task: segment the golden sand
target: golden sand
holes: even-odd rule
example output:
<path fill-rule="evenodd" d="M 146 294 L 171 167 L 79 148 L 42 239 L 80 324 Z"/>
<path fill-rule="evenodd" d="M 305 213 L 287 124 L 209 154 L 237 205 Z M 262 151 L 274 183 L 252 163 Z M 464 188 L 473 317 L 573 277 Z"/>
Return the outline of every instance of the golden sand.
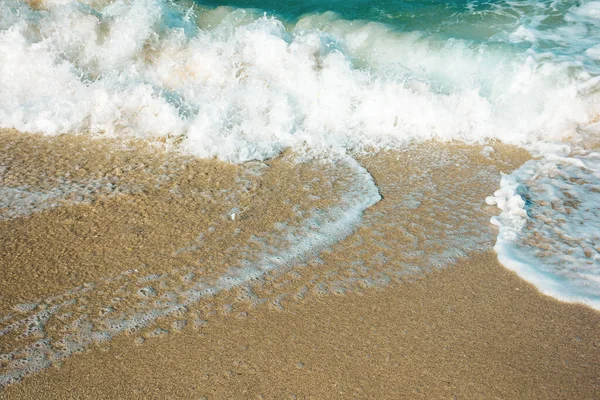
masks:
<path fill-rule="evenodd" d="M 426 144 L 359 159 L 379 186 L 383 200 L 365 212 L 364 221 L 353 234 L 296 265 L 265 275 L 263 279 L 187 306 L 183 315 L 170 314 L 140 329 L 98 344 L 5 388 L 1 398 L 292 398 L 596 398 L 600 396 L 600 315 L 584 306 L 564 304 L 544 296 L 499 265 L 489 249 L 494 232 L 486 221 L 496 210 L 478 205 L 496 188 L 500 171 L 509 172 L 529 157 L 526 153 L 495 143 L 492 157 L 483 156 L 480 146 Z M 56 305 L 51 295 L 61 294 L 77 304 L 64 306 L 63 317 L 52 319 L 37 336 L 58 340 L 73 320 L 84 315 L 100 327 L 102 320 L 98 313 L 118 294 L 124 299 L 114 305 L 115 313 L 144 309 L 148 304 L 134 295 L 147 276 L 163 276 L 153 287 L 160 293 L 182 292 L 186 274 L 193 271 L 204 280 L 219 276 L 255 252 L 286 245 L 276 237 L 282 221 L 292 227 L 313 211 L 335 206 L 345 183 L 328 175 L 328 166 L 294 162 L 292 155 L 243 167 L 182 156 L 140 143 L 72 137 L 47 138 L 7 131 L 0 132 L 3 186 L 14 191 L 57 193 L 56 198 L 23 203 L 22 216 L 0 209 L 2 273 L 0 280 L 0 299 L 2 327 L 28 313 Z M 0 336 L 1 352 L 14 351 L 34 339 L 11 334 Z M 465 258 L 447 246 L 478 249 Z M 118 286 L 124 283 L 132 288 L 129 295 Z M 34 303 L 34 311 L 19 305 Z"/>
<path fill-rule="evenodd" d="M 189 330 L 180 334 L 148 341 L 137 347 L 129 337 L 123 337 L 103 348 L 69 359 L 58 369 L 49 369 L 7 389 L 6 398 L 294 398 L 404 398 L 595 399 L 600 393 L 599 370 L 600 316 L 584 306 L 562 304 L 544 296 L 496 263 L 494 253 L 480 255 L 414 283 L 365 294 L 314 298 L 280 312 L 261 308 L 244 320 L 233 317 L 216 319 L 199 332 Z"/>

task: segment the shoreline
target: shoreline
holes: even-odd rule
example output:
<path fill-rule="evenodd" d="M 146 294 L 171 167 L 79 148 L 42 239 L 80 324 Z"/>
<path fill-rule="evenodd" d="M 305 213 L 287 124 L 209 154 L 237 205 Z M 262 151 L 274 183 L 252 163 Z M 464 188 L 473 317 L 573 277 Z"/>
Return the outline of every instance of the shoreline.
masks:
<path fill-rule="evenodd" d="M 65 136 L 53 138 L 0 130 L 3 155 L 1 177 L 10 207 L 0 215 L 3 272 L 0 286 L 3 330 L 38 313 L 46 318 L 21 337 L 19 325 L 1 336 L 0 349 L 30 361 L 36 340 L 48 340 L 42 352 L 49 364 L 0 392 L 0 398 L 71 397 L 105 398 L 224 397 L 233 392 L 235 398 L 328 397 L 417 397 L 592 398 L 600 394 L 598 347 L 600 343 L 600 314 L 584 306 L 561 303 L 543 295 L 499 264 L 491 248 L 495 232 L 488 219 L 498 210 L 483 205 L 483 199 L 495 189 L 500 172 L 510 172 L 530 157 L 525 151 L 494 142 L 491 156 L 480 146 L 428 143 L 357 159 L 375 181 L 383 199 L 367 210 L 353 232 L 332 244 L 326 240 L 312 251 L 313 241 L 297 241 L 310 232 L 321 238 L 320 223 L 343 218 L 345 192 L 355 183 L 355 171 L 335 163 L 295 162 L 293 155 L 238 166 L 155 150 L 144 144 Z M 200 298 L 189 295 L 226 279 L 242 282 Z M 253 263 L 262 268 L 266 259 L 280 267 L 264 270 L 254 278 L 241 266 Z M 290 265 L 277 264 L 278 256 L 307 247 Z M 138 314 L 148 319 L 133 329 L 118 326 Z M 5 371 L 16 365 L 11 358 L 0 360 Z"/>

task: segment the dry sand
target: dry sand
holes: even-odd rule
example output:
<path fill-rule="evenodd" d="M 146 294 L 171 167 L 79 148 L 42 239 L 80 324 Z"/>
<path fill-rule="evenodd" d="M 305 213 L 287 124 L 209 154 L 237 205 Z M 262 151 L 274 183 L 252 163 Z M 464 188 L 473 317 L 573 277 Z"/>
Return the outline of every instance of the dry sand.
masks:
<path fill-rule="evenodd" d="M 477 146 L 427 144 L 361 159 L 379 186 L 383 200 L 365 213 L 364 220 L 355 233 L 307 260 L 245 286 L 202 300 L 131 333 L 118 335 L 110 341 L 88 346 L 79 353 L 5 388 L 1 398 L 336 398 L 600 398 L 600 315 L 587 307 L 561 303 L 542 295 L 499 265 L 489 249 L 495 233 L 486 221 L 495 210 L 481 206 L 483 198 L 496 188 L 500 171 L 510 171 L 527 159 L 528 154 L 495 143 L 493 157 L 485 157 Z M 13 202 L 0 213 L 2 272 L 0 280 L 0 328 L 59 303 L 51 295 L 61 294 L 75 303 L 66 306 L 30 338 L 11 333 L 0 336 L 0 348 L 5 354 L 41 338 L 56 340 L 78 330 L 69 324 L 82 315 L 99 327 L 104 323 L 102 311 L 120 294 L 112 313 L 146 309 L 149 303 L 135 295 L 148 276 L 161 277 L 158 293 L 180 293 L 190 271 L 209 281 L 268 245 L 252 240 L 258 236 L 276 248 L 284 248 L 277 235 L 281 220 L 291 227 L 315 210 L 326 210 L 339 200 L 345 181 L 331 176 L 328 165 L 296 164 L 290 154 L 269 162 L 238 166 L 180 156 L 146 144 L 74 137 L 47 138 L 3 130 L 0 134 L 3 195 Z M 0 360 L 0 374 L 9 369 L 11 360 Z M 471 250 L 468 257 L 453 250 L 460 248 Z M 35 193 L 55 193 L 53 198 L 42 198 Z"/>

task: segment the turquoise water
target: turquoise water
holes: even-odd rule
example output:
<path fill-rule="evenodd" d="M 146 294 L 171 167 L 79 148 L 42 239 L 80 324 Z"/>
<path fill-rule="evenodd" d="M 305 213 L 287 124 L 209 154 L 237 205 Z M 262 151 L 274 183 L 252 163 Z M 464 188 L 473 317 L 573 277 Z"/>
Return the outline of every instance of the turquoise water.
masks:
<path fill-rule="evenodd" d="M 380 23 L 398 32 L 417 32 L 425 36 L 435 38 L 442 43 L 455 40 L 463 41 L 471 46 L 498 47 L 516 56 L 526 54 L 542 55 L 572 64 L 573 69 L 580 68 L 595 75 L 600 74 L 600 60 L 597 49 L 589 51 L 600 42 L 597 2 L 579 1 L 497 1 L 355 1 L 264 1 L 246 0 L 218 1 L 194 0 L 199 6 L 213 8 L 224 6 L 249 10 L 275 17 L 292 24 L 309 15 L 332 13 L 342 20 Z"/>
<path fill-rule="evenodd" d="M 473 12 L 474 8 L 478 11 L 489 9 L 491 5 L 482 3 L 474 5 L 470 2 L 465 1 L 453 2 L 427 1 L 330 1 L 261 1 L 236 0 L 232 1 L 197 1 L 198 4 L 213 6 L 229 6 L 239 8 L 253 8 L 266 11 L 288 19 L 297 19 L 303 15 L 328 11 L 333 11 L 339 14 L 344 19 L 363 19 L 388 23 L 400 28 L 413 29 L 436 29 L 432 22 L 437 21 L 438 28 L 442 28 L 439 22 L 445 19 L 448 23 L 451 18 L 461 18 L 461 14 L 467 15 Z"/>
<path fill-rule="evenodd" d="M 400 1 L 356 1 L 264 1 L 248 0 L 216 1 L 196 0 L 197 4 L 211 7 L 226 6 L 264 11 L 286 20 L 296 20 L 305 15 L 332 11 L 347 20 L 365 20 L 385 23 L 401 31 L 417 31 L 440 35 L 447 38 L 457 38 L 485 42 L 504 41 L 506 36 L 516 28 L 520 26 L 534 25 L 541 30 L 551 30 L 565 26 L 565 17 L 571 8 L 582 5 L 582 1 L 416 1 L 412 0 Z M 535 44 L 541 48 L 562 48 L 566 51 L 577 43 L 547 40 Z M 587 39 L 598 41 L 597 28 L 589 25 L 586 33 Z M 590 21 L 591 25 L 595 25 L 594 21 Z"/>

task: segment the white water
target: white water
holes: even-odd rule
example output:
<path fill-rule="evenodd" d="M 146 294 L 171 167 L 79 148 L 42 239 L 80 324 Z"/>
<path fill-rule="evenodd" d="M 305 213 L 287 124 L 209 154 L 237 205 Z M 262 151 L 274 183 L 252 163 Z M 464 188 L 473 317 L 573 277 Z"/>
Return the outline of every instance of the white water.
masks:
<path fill-rule="evenodd" d="M 490 204 L 497 204 L 502 211 L 500 216 L 491 219 L 500 229 L 495 248 L 502 264 L 518 273 L 521 277 L 535 284 L 543 293 L 565 301 L 584 303 L 600 311 L 600 152 L 590 152 L 586 154 L 567 156 L 556 154 L 548 154 L 539 159 L 528 162 L 512 174 L 503 177 L 500 189 L 486 201 Z"/>
<path fill-rule="evenodd" d="M 458 39 L 444 40 L 416 32 L 402 33 L 380 23 L 341 20 L 331 13 L 305 16 L 288 29 L 280 20 L 250 11 L 221 8 L 196 14 L 162 0 L 118 0 L 108 4 L 95 0 L 91 6 L 76 2 L 46 1 L 43 11 L 36 11 L 15 0 L 5 0 L 0 9 L 0 127 L 51 134 L 79 132 L 148 138 L 178 138 L 185 150 L 202 157 L 217 157 L 235 162 L 272 157 L 288 146 L 319 151 L 333 149 L 389 148 L 408 141 L 429 139 L 479 141 L 494 137 L 510 143 L 525 144 L 542 139 L 555 140 L 575 133 L 576 126 L 587 123 L 596 113 L 596 96 L 583 95 L 580 87 L 591 84 L 592 77 L 579 67 L 496 44 L 476 44 Z M 197 16 L 202 25 L 211 29 L 200 29 L 194 21 Z"/>

